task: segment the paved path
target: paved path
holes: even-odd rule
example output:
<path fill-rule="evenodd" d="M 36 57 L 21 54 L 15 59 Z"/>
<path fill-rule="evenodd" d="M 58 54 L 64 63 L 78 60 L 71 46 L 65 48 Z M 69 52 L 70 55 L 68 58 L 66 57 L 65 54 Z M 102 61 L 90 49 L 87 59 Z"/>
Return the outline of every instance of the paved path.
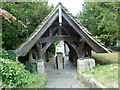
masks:
<path fill-rule="evenodd" d="M 52 61 L 48 63 L 47 63 L 46 67 L 47 79 L 47 83 L 46 88 L 85 88 L 84 84 L 77 80 L 77 76 L 76 67 L 74 67 L 70 61 L 69 62 L 67 57 L 66 56 L 65 63 L 65 69 L 63 70 L 58 70 L 54 69 L 54 65 L 53 61 Z"/>

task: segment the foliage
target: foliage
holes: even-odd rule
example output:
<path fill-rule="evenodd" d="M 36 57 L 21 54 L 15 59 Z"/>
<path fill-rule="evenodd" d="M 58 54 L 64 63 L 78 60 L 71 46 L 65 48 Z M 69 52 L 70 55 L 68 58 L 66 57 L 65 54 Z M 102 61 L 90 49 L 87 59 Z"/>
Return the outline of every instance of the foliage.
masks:
<path fill-rule="evenodd" d="M 0 60 L 3 64 L 2 75 L 2 79 L 5 84 L 12 86 L 21 87 L 28 84 L 31 84 L 33 80 L 31 80 L 32 78 L 29 72 L 23 69 L 26 67 L 22 64 L 21 64 L 17 61 L 15 62 L 8 59 L 5 59 L 1 58 Z"/>
<path fill-rule="evenodd" d="M 16 60 L 16 52 L 13 50 L 4 50 L 4 49 L 0 47 L 0 57 L 6 59 Z"/>
<path fill-rule="evenodd" d="M 16 56 L 17 56 L 15 51 L 13 50 L 7 50 L 7 51 L 9 55 L 9 59 L 16 61 L 14 60 L 16 60 Z"/>
<path fill-rule="evenodd" d="M 0 78 L 2 77 L 2 73 L 3 65 L 0 61 Z M 1 82 L 1 79 L 0 80 Z"/>
<path fill-rule="evenodd" d="M 20 44 L 24 42 L 26 38 L 30 36 L 30 35 L 35 29 L 43 20 L 49 13 L 52 9 L 52 7 L 50 7 L 46 4 L 48 3 L 40 2 L 8 2 L 10 3 L 3 2 L 2 4 L 2 8 L 7 11 L 20 20 L 25 24 L 27 25 L 27 28 L 24 28 L 21 24 L 16 21 L 11 21 L 11 23 L 8 23 L 8 21 L 3 19 L 2 22 L 2 29 L 3 27 L 2 37 L 4 44 L 3 42 L 3 47 L 6 49 L 16 49 Z"/>
<path fill-rule="evenodd" d="M 31 85 L 33 83 L 38 79 L 37 75 L 32 74 L 28 71 L 25 70 L 25 66 L 19 62 L 18 61 L 14 61 L 7 59 L 0 58 L 0 63 L 4 64 L 3 65 L 2 73 L 2 77 L 3 83 L 4 83 L 10 86 L 23 87 L 28 86 L 26 85 Z"/>
<path fill-rule="evenodd" d="M 108 43 L 112 42 L 116 42 L 117 39 L 120 39 L 119 35 L 118 34 L 119 27 L 118 24 L 118 16 L 119 10 L 118 12 L 119 6 L 120 3 L 114 2 L 87 2 L 83 4 L 83 11 L 78 14 L 77 18 L 80 19 L 81 22 L 83 26 L 85 26 L 94 36 L 98 36 L 99 39 L 107 45 L 106 43 L 108 42 Z"/>
<path fill-rule="evenodd" d="M 5 10 L 0 8 L 0 14 L 3 18 L 4 16 L 4 20 L 5 19 L 9 22 L 11 22 L 9 18 L 10 18 L 14 21 L 18 20 L 17 19 L 17 18 L 13 16 L 8 12 Z M 17 21 L 23 25 L 21 26 L 28 27 L 24 24 L 19 20 Z"/>
<path fill-rule="evenodd" d="M 9 59 L 9 55 L 8 52 L 1 47 L 0 48 L 0 57 L 2 58 Z"/>
<path fill-rule="evenodd" d="M 54 56 L 55 54 L 56 48 L 55 50 L 56 46 L 56 43 L 52 43 L 48 50 L 50 53 L 51 51 Z"/>
<path fill-rule="evenodd" d="M 50 53 L 51 51 L 54 56 L 56 51 L 56 46 L 62 42 L 64 41 L 57 41 L 53 43 L 52 43 L 48 50 Z"/>
<path fill-rule="evenodd" d="M 34 86 L 31 88 L 41 88 L 45 87 L 46 79 L 46 75 L 41 75 L 31 74 L 29 71 L 25 70 L 26 66 L 25 68 L 25 65 L 24 65 L 18 61 L 13 61 L 14 58 L 16 54 L 15 53 L 13 50 L 9 50 L 7 51 L 1 48 L 0 49 L 0 57 L 3 57 L 1 58 L 0 59 L 0 81 L 2 77 L 2 82 L 5 84 L 3 84 L 4 86 L 3 87 L 13 88 L 10 86 L 17 87 L 27 87 Z M 34 67 L 34 66 L 30 67 L 27 67 L 27 69 L 30 70 L 31 68 L 33 72 L 35 70 L 32 67 Z M 26 64 L 35 65 L 35 63 L 34 63 L 28 63 Z M 12 60 L 8 59 L 11 58 Z M 11 56 L 8 55 L 10 55 L 11 53 Z M 8 53 L 9 51 L 9 54 Z"/>
<path fill-rule="evenodd" d="M 24 87 L 27 88 L 45 88 L 46 82 L 46 74 L 43 74 L 39 75 L 34 75 L 35 79 L 36 78 L 34 83 L 32 85 L 28 85 Z"/>
<path fill-rule="evenodd" d="M 31 73 L 36 73 L 37 67 L 37 63 L 35 61 L 31 61 L 29 60 L 25 62 L 24 63 L 25 67 L 26 65 L 25 69 L 29 71 Z"/>

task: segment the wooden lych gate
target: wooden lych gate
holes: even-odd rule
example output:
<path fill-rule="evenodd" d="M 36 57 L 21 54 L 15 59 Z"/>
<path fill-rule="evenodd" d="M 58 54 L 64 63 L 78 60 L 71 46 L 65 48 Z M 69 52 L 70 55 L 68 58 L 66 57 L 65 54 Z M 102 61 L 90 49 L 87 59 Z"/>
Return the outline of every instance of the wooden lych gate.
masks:
<path fill-rule="evenodd" d="M 44 61 L 44 63 L 47 59 L 47 50 L 53 42 L 59 41 L 63 40 L 68 46 L 70 50 L 69 56 L 71 61 L 76 63 L 76 61 L 78 58 L 91 57 L 91 50 L 92 50 L 98 53 L 108 53 L 109 51 L 99 43 L 92 37 L 90 31 L 89 33 L 85 27 L 84 27 L 76 20 L 74 18 L 60 2 L 55 9 L 49 14 L 37 28 L 31 35 L 27 40 L 26 42 L 25 42 L 16 49 L 16 51 L 18 55 L 18 59 L 27 55 L 29 60 L 34 59 L 35 59 L 39 62 L 40 61 Z"/>

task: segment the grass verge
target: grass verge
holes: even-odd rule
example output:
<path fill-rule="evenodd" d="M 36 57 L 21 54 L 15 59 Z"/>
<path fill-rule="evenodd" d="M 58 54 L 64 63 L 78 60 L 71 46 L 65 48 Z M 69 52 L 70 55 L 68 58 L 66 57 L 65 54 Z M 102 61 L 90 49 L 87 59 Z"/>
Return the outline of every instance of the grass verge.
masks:
<path fill-rule="evenodd" d="M 36 75 L 34 73 L 34 76 L 36 79 L 32 84 L 24 87 L 25 88 L 45 88 L 46 82 L 46 74 Z"/>
<path fill-rule="evenodd" d="M 33 84 L 23 87 L 26 88 L 45 88 L 46 82 L 46 74 L 42 74 L 40 75 L 35 75 L 36 79 L 37 78 L 33 83 Z"/>
<path fill-rule="evenodd" d="M 86 74 L 89 74 L 94 78 L 104 85 L 108 88 L 118 88 L 118 64 L 112 64 L 108 65 L 103 65 L 97 66 L 92 70 L 89 71 L 87 70 L 82 73 Z"/>
<path fill-rule="evenodd" d="M 102 53 L 98 54 L 94 52 L 92 52 L 92 55 L 93 57 L 96 61 L 96 66 L 93 70 L 87 71 L 89 70 L 86 70 L 82 73 L 87 74 L 89 74 L 94 78 L 104 85 L 106 86 L 104 87 L 111 88 L 118 88 L 118 66 L 119 64 L 118 63 L 120 62 L 119 58 L 120 59 L 118 56 L 119 56 L 120 52 L 105 53 Z"/>

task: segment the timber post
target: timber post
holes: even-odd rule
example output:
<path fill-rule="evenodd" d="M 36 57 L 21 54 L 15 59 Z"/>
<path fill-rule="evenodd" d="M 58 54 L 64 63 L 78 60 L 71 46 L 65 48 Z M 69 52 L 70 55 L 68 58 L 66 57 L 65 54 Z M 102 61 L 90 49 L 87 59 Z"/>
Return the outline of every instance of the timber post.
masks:
<path fill-rule="evenodd" d="M 42 43 L 38 42 L 37 45 L 38 54 L 37 67 L 37 73 L 40 74 L 45 73 L 45 68 L 44 61 L 42 55 L 43 57 L 42 50 Z"/>

